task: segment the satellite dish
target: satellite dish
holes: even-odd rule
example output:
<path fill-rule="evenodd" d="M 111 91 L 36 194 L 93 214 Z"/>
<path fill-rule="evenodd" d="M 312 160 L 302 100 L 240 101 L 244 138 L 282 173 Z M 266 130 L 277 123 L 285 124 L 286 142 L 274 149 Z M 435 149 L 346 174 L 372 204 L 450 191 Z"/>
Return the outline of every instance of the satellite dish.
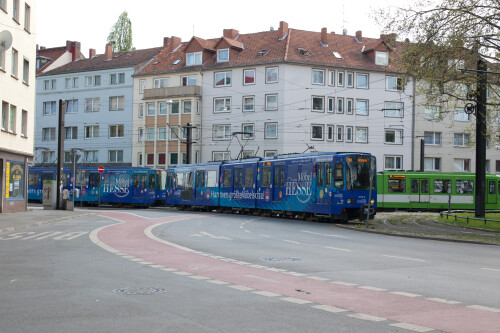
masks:
<path fill-rule="evenodd" d="M 13 40 L 12 34 L 9 31 L 5 30 L 1 32 L 0 33 L 0 52 L 7 50 L 11 47 Z"/>

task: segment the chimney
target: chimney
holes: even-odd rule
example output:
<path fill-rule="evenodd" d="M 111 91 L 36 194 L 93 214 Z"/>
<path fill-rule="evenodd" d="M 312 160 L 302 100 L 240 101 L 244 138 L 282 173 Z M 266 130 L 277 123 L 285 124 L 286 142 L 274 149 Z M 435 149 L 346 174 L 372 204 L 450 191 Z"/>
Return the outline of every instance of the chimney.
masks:
<path fill-rule="evenodd" d="M 361 30 L 357 30 L 355 35 L 358 42 L 361 43 L 362 41 L 362 32 Z"/>
<path fill-rule="evenodd" d="M 104 56 L 105 60 L 113 59 L 112 58 L 113 49 L 111 45 L 112 44 L 106 44 L 105 49 L 105 58 Z"/>
<path fill-rule="evenodd" d="M 169 46 L 171 42 L 170 38 L 168 37 L 164 37 L 163 42 L 163 48 L 165 48 Z"/>
<path fill-rule="evenodd" d="M 169 51 L 167 52 L 172 52 L 180 45 L 182 41 L 181 38 L 174 36 L 170 36 L 172 37 L 164 37 L 163 44 L 163 49 Z"/>
<path fill-rule="evenodd" d="M 96 54 L 96 49 L 91 49 L 93 48 L 89 49 L 89 59 L 93 58 Z"/>
<path fill-rule="evenodd" d="M 321 29 L 321 42 L 323 46 L 327 46 L 328 45 L 327 32 L 327 28 L 325 27 Z"/>
<path fill-rule="evenodd" d="M 81 51 L 81 43 L 79 42 L 73 42 L 71 43 L 72 47 L 72 61 L 79 59 Z"/>
<path fill-rule="evenodd" d="M 230 39 L 234 39 L 233 40 L 239 35 L 239 31 L 234 29 L 224 29 L 223 32 L 223 36 Z"/>
<path fill-rule="evenodd" d="M 44 46 L 40 46 L 40 50 L 44 50 L 47 48 Z"/>
<path fill-rule="evenodd" d="M 284 39 L 284 38 L 288 32 L 288 23 L 283 21 L 280 21 L 280 25 L 278 30 L 279 36 L 279 40 Z"/>

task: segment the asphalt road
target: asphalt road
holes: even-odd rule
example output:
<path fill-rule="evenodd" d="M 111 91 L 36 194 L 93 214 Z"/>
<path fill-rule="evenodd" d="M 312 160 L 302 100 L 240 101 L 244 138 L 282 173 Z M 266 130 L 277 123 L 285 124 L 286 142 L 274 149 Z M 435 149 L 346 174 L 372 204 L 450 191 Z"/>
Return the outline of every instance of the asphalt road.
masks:
<path fill-rule="evenodd" d="M 13 233 L 0 233 L 0 313 L 1 331 L 10 332 L 329 332 L 402 332 L 438 330 L 464 332 L 494 332 L 500 325 L 498 282 L 500 278 L 500 248 L 494 246 L 454 243 L 366 234 L 326 224 L 235 215 L 203 214 L 149 209 L 151 210 L 100 211 L 101 216 L 88 216 Z M 455 324 L 446 320 L 450 316 L 455 318 Z"/>

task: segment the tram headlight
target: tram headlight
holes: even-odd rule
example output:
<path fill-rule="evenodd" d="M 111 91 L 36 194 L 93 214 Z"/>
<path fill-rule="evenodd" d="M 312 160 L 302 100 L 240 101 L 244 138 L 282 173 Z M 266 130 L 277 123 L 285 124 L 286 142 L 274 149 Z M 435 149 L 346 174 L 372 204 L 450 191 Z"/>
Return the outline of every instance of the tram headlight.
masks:
<path fill-rule="evenodd" d="M 347 204 L 354 204 L 355 203 L 355 199 L 347 199 Z"/>
<path fill-rule="evenodd" d="M 375 199 L 371 199 L 370 202 L 371 206 L 372 205 L 375 203 Z"/>

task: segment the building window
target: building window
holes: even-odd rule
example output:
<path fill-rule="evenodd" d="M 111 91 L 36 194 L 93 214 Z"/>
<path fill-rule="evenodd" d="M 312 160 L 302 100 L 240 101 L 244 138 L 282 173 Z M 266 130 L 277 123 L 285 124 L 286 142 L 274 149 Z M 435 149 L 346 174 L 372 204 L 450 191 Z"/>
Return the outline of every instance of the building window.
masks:
<path fill-rule="evenodd" d="M 138 142 L 142 142 L 144 138 L 144 129 L 142 128 L 138 128 Z"/>
<path fill-rule="evenodd" d="M 85 101 L 85 112 L 96 112 L 100 111 L 100 98 L 86 98 Z"/>
<path fill-rule="evenodd" d="M 84 152 L 84 161 L 87 162 L 98 162 L 98 151 L 96 150 L 87 150 L 85 151 Z"/>
<path fill-rule="evenodd" d="M 56 105 L 57 107 L 56 101 L 50 101 L 48 102 L 44 102 L 43 105 L 43 115 L 55 115 L 56 113 Z"/>
<path fill-rule="evenodd" d="M 13 48 L 12 49 L 11 68 L 11 72 L 12 76 L 17 77 L 18 75 L 18 51 Z"/>
<path fill-rule="evenodd" d="M 55 141 L 55 127 L 50 127 L 52 128 L 43 128 L 42 131 L 42 141 Z"/>
<path fill-rule="evenodd" d="M 169 126 L 170 129 L 169 134 L 169 140 L 173 141 L 177 141 L 180 140 L 180 128 L 177 126 Z"/>
<path fill-rule="evenodd" d="M 109 110 L 112 111 L 123 111 L 124 109 L 124 96 L 113 96 L 109 98 Z"/>
<path fill-rule="evenodd" d="M 243 97 L 243 110 L 244 112 L 255 111 L 255 97 L 253 96 L 245 96 L 247 97 Z"/>
<path fill-rule="evenodd" d="M 456 108 L 454 112 L 454 120 L 459 121 L 469 121 L 470 119 L 470 115 L 465 112 L 464 108 Z"/>
<path fill-rule="evenodd" d="M 264 153 L 264 157 L 270 157 L 275 156 L 277 155 L 277 151 L 275 150 L 265 150 Z"/>
<path fill-rule="evenodd" d="M 265 139 L 276 139 L 278 138 L 278 134 L 277 130 L 278 128 L 278 124 L 276 123 L 265 123 L 264 136 Z"/>
<path fill-rule="evenodd" d="M 143 117 L 144 115 L 144 104 L 140 103 L 138 106 L 139 108 L 138 113 L 138 117 Z"/>
<path fill-rule="evenodd" d="M 243 84 L 246 85 L 250 85 L 255 84 L 255 79 L 256 73 L 255 69 L 245 69 L 247 70 L 243 70 L 243 75 L 244 79 Z"/>
<path fill-rule="evenodd" d="M 388 52 L 375 51 L 375 64 L 378 65 L 387 66 L 388 64 Z"/>
<path fill-rule="evenodd" d="M 337 126 L 337 142 L 343 142 L 344 136 L 344 127 L 342 126 Z"/>
<path fill-rule="evenodd" d="M 13 10 L 12 15 L 13 13 L 13 18 L 15 21 L 19 23 L 19 0 L 14 0 L 12 1 L 13 5 Z"/>
<path fill-rule="evenodd" d="M 43 89 L 44 91 L 55 90 L 56 88 L 56 80 L 54 79 L 50 80 L 44 80 L 43 85 Z"/>
<path fill-rule="evenodd" d="M 153 82 L 153 87 L 156 88 L 167 88 L 168 86 L 168 78 L 161 78 L 157 79 L 154 79 Z"/>
<path fill-rule="evenodd" d="M 279 68 L 277 67 L 269 67 L 267 68 L 266 69 L 266 83 L 277 83 L 279 79 Z"/>
<path fill-rule="evenodd" d="M 229 49 L 221 49 L 217 50 L 217 62 L 228 62 L 229 60 Z"/>
<path fill-rule="evenodd" d="M 146 106 L 147 112 L 147 116 L 154 116 L 156 112 L 155 107 L 155 103 L 147 103 Z"/>
<path fill-rule="evenodd" d="M 51 163 L 55 161 L 55 152 L 53 151 L 43 151 L 42 154 L 42 162 L 45 163 Z"/>
<path fill-rule="evenodd" d="M 123 162 L 123 150 L 109 150 L 108 153 L 108 159 L 110 163 L 118 163 Z"/>
<path fill-rule="evenodd" d="M 385 132 L 385 143 L 388 144 L 402 144 L 403 142 L 403 130 L 395 129 L 386 129 Z"/>
<path fill-rule="evenodd" d="M 468 146 L 469 142 L 469 134 L 467 133 L 454 133 L 454 146 L 457 147 L 464 147 Z"/>
<path fill-rule="evenodd" d="M 153 127 L 149 127 L 147 128 L 146 129 L 146 141 L 154 141 L 155 135 L 155 129 Z"/>
<path fill-rule="evenodd" d="M 441 159 L 439 158 L 429 157 L 425 157 L 424 160 L 424 171 L 440 171 L 440 164 Z"/>
<path fill-rule="evenodd" d="M 142 166 L 143 164 L 143 153 L 138 153 L 137 159 L 138 163 L 137 161 L 138 166 Z"/>
<path fill-rule="evenodd" d="M 0 51 L 0 71 L 5 71 L 5 53 L 4 51 Z"/>
<path fill-rule="evenodd" d="M 319 85 L 324 85 L 325 81 L 325 70 L 316 69 L 312 69 L 312 84 Z"/>
<path fill-rule="evenodd" d="M 317 112 L 324 112 L 324 97 L 320 96 L 312 96 L 312 111 Z"/>
<path fill-rule="evenodd" d="M 65 140 L 76 140 L 77 138 L 77 127 L 75 126 L 71 127 L 64 127 L 64 130 Z"/>
<path fill-rule="evenodd" d="M 178 164 L 178 153 L 174 152 L 173 153 L 169 153 L 169 163 L 170 165 L 174 165 Z"/>
<path fill-rule="evenodd" d="M 158 115 L 166 115 L 167 113 L 167 103 L 165 102 L 159 102 L 158 105 Z"/>
<path fill-rule="evenodd" d="M 404 104 L 399 102 L 385 102 L 384 108 L 385 116 L 388 117 L 403 117 L 404 115 Z"/>
<path fill-rule="evenodd" d="M 215 73 L 215 85 L 216 87 L 231 86 L 231 72 L 219 72 Z"/>
<path fill-rule="evenodd" d="M 439 132 L 424 132 L 424 141 L 425 145 L 441 145 L 441 133 Z"/>
<path fill-rule="evenodd" d="M 78 86 L 78 77 L 75 77 L 71 78 L 65 78 L 65 89 L 77 88 Z"/>
<path fill-rule="evenodd" d="M 99 137 L 99 126 L 97 125 L 89 125 L 91 126 L 86 126 L 84 127 L 85 135 L 85 139 L 90 139 Z"/>
<path fill-rule="evenodd" d="M 77 113 L 78 111 L 78 100 L 67 100 L 66 103 L 66 113 Z"/>
<path fill-rule="evenodd" d="M 347 72 L 347 79 L 346 86 L 349 88 L 353 88 L 354 86 L 354 73 L 352 72 Z"/>
<path fill-rule="evenodd" d="M 335 98 L 333 97 L 328 97 L 328 103 L 327 112 L 332 113 L 336 112 L 335 111 Z"/>
<path fill-rule="evenodd" d="M 29 61 L 25 59 L 23 61 L 23 83 L 28 84 L 29 84 Z"/>
<path fill-rule="evenodd" d="M 139 80 L 139 93 L 142 94 L 144 93 L 144 91 L 146 84 L 146 80 Z"/>
<path fill-rule="evenodd" d="M 352 115 L 353 114 L 354 106 L 354 101 L 355 100 L 347 98 L 349 99 L 346 99 L 346 114 Z"/>
<path fill-rule="evenodd" d="M 427 119 L 432 119 L 436 120 L 440 118 L 440 107 L 436 106 L 426 106 L 425 109 L 424 114 L 424 118 Z"/>
<path fill-rule="evenodd" d="M 242 135 L 242 139 L 254 139 L 254 124 L 243 124 L 242 126 L 242 130 L 243 134 Z"/>
<path fill-rule="evenodd" d="M 368 74 L 364 74 L 358 73 L 357 76 L 356 83 L 356 87 L 362 89 L 368 89 Z"/>
<path fill-rule="evenodd" d="M 4 102 L 2 102 L 2 130 L 7 131 L 8 129 L 9 106 L 8 103 Z"/>
<path fill-rule="evenodd" d="M 346 126 L 345 141 L 348 142 L 353 142 L 353 127 L 351 126 Z"/>
<path fill-rule="evenodd" d="M 337 72 L 337 86 L 342 87 L 344 86 L 344 77 L 345 73 L 343 72 Z"/>
<path fill-rule="evenodd" d="M 158 153 L 158 165 L 165 165 L 166 163 L 166 153 Z"/>
<path fill-rule="evenodd" d="M 213 140 L 229 140 L 231 137 L 231 125 L 213 125 Z"/>
<path fill-rule="evenodd" d="M 368 100 L 356 100 L 356 114 L 359 115 L 368 115 Z"/>
<path fill-rule="evenodd" d="M 337 113 L 344 113 L 344 98 L 338 98 L 337 101 Z"/>
<path fill-rule="evenodd" d="M 8 0 L 0 0 L 0 9 L 4 9 L 2 10 L 7 11 L 6 6 L 6 1 Z"/>
<path fill-rule="evenodd" d="M 125 73 L 113 73 L 115 74 L 110 74 L 110 83 L 111 85 L 124 84 L 125 82 Z"/>
<path fill-rule="evenodd" d="M 183 106 L 182 111 L 183 114 L 191 114 L 191 110 L 192 102 L 190 100 L 186 100 L 182 102 Z"/>
<path fill-rule="evenodd" d="M 110 125 L 109 128 L 109 137 L 112 138 L 120 138 L 124 137 L 124 125 L 122 124 L 118 125 Z"/>
<path fill-rule="evenodd" d="M 173 101 L 171 105 L 170 114 L 174 115 L 179 114 L 179 107 L 180 103 L 177 99 L 176 101 Z"/>
<path fill-rule="evenodd" d="M 231 112 L 231 98 L 227 97 L 228 98 L 215 98 L 214 101 L 214 113 L 229 112 Z"/>
<path fill-rule="evenodd" d="M 230 158 L 229 152 L 212 152 L 212 160 L 215 161 L 220 161 L 229 160 Z"/>
<path fill-rule="evenodd" d="M 335 126 L 333 125 L 327 125 L 327 141 L 334 141 L 334 132 Z"/>
<path fill-rule="evenodd" d="M 357 143 L 367 143 L 368 141 L 368 128 L 362 127 L 356 127 L 356 137 L 355 139 Z"/>
<path fill-rule="evenodd" d="M 167 138 L 167 128 L 165 127 L 159 127 L 158 130 L 158 140 L 160 140 L 165 141 Z"/>
<path fill-rule="evenodd" d="M 328 82 L 329 86 L 335 86 L 336 77 L 335 75 L 335 71 L 329 71 L 328 73 L 329 77 L 328 78 Z"/>
<path fill-rule="evenodd" d="M 202 63 L 202 52 L 196 52 L 192 53 L 188 53 L 186 56 L 186 66 L 190 66 L 201 65 Z"/>
<path fill-rule="evenodd" d="M 403 166 L 402 159 L 404 158 L 401 156 L 384 156 L 384 169 L 387 170 L 402 170 Z"/>
<path fill-rule="evenodd" d="M 459 172 L 470 172 L 470 159 L 454 159 L 454 171 Z"/>
<path fill-rule="evenodd" d="M 311 125 L 311 140 L 323 140 L 324 138 L 324 125 Z"/>
<path fill-rule="evenodd" d="M 195 86 L 197 82 L 197 76 L 195 75 L 192 75 L 188 76 L 182 76 L 181 79 L 181 86 Z"/>
<path fill-rule="evenodd" d="M 386 76 L 385 80 L 386 82 L 386 90 L 391 91 L 402 91 L 403 89 L 403 80 L 401 77 L 391 76 Z"/>
<path fill-rule="evenodd" d="M 17 110 L 16 106 L 12 105 L 10 105 L 9 122 L 9 132 L 14 133 L 16 133 L 16 126 Z"/>

